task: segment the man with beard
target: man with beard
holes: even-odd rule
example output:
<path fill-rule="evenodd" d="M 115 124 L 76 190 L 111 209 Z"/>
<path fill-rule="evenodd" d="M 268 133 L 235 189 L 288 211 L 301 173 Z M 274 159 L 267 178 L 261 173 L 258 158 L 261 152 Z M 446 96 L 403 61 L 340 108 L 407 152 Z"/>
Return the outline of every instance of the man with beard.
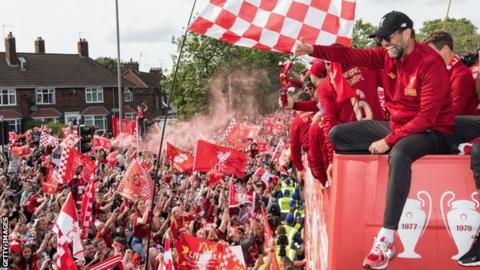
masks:
<path fill-rule="evenodd" d="M 390 122 L 369 120 L 347 123 L 336 126 L 329 132 L 336 151 L 368 151 L 373 154 L 383 154 L 389 152 L 389 175 L 383 225 L 374 242 L 373 247 L 363 262 L 363 266 L 373 269 L 385 269 L 394 254 L 394 233 L 397 228 L 410 188 L 412 172 L 411 167 L 414 161 L 428 154 L 444 154 L 450 152 L 451 136 L 455 123 L 449 88 L 449 76 L 442 58 L 429 46 L 416 42 L 412 20 L 402 12 L 392 11 L 382 18 L 377 32 L 369 36 L 376 38 L 381 47 L 372 49 L 359 49 L 334 46 L 312 46 L 303 40 L 297 41 L 294 52 L 296 56 L 310 54 L 315 57 L 332 61 L 360 66 L 382 71 L 381 75 L 386 98 L 386 105 L 390 115 Z"/>

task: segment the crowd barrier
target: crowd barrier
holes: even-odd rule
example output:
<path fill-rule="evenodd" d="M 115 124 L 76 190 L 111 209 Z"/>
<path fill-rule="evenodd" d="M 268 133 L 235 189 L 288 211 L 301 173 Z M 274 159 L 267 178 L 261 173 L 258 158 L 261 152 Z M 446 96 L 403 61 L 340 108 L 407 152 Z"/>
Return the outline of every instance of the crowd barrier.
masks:
<path fill-rule="evenodd" d="M 431 155 L 414 162 L 411 188 L 395 239 L 396 257 L 389 263 L 388 270 L 445 270 L 466 269 L 458 265 L 456 260 L 470 248 L 480 223 L 479 202 L 480 196 L 477 194 L 469 164 L 469 156 L 443 156 Z M 362 269 L 363 260 L 373 244 L 373 240 L 382 224 L 385 202 L 388 167 L 387 156 L 361 155 L 336 155 L 334 159 L 334 180 L 330 189 L 322 190 L 319 183 L 314 181 L 312 176 L 308 172 L 305 182 L 306 216 L 306 236 L 307 270 L 351 270 Z"/>

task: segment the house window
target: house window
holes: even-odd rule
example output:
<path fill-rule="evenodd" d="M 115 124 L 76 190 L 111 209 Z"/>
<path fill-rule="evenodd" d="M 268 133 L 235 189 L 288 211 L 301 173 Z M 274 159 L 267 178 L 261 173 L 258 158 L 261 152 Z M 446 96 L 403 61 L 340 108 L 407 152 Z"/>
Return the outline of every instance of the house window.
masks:
<path fill-rule="evenodd" d="M 125 119 L 132 120 L 136 119 L 136 113 L 125 113 Z"/>
<path fill-rule="evenodd" d="M 105 115 L 87 115 L 89 116 L 84 116 L 84 124 L 87 126 L 95 126 L 96 130 L 106 130 L 107 128 L 107 120 Z"/>
<path fill-rule="evenodd" d="M 86 88 L 85 91 L 86 103 L 104 103 L 103 88 L 99 87 L 94 87 L 92 88 Z"/>
<path fill-rule="evenodd" d="M 81 119 L 80 112 L 65 112 L 64 115 L 65 116 L 64 123 L 66 124 L 70 124 L 70 122 L 77 124 L 80 122 L 80 117 Z"/>
<path fill-rule="evenodd" d="M 4 89 L 0 88 L 0 106 L 9 106 L 16 105 L 16 90 L 14 89 Z"/>
<path fill-rule="evenodd" d="M 124 102 L 132 102 L 133 100 L 133 92 L 128 88 L 127 87 L 124 91 Z"/>
<path fill-rule="evenodd" d="M 38 88 L 34 91 L 36 91 L 36 104 L 42 105 L 43 104 L 55 104 L 55 89 L 51 88 Z"/>
<path fill-rule="evenodd" d="M 9 131 L 13 131 L 17 133 L 20 133 L 21 131 L 21 119 L 7 119 L 4 121 L 8 122 L 8 129 Z"/>

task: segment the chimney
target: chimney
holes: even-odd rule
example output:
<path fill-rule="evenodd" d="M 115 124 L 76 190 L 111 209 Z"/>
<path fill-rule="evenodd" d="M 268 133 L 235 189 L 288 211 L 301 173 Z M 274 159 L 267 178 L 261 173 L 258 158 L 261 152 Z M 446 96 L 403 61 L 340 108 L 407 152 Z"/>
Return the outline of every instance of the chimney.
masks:
<path fill-rule="evenodd" d="M 38 54 L 45 54 L 45 44 L 44 40 L 40 37 L 38 37 L 35 41 L 34 43 L 35 47 L 35 53 Z"/>
<path fill-rule="evenodd" d="M 139 63 L 130 59 L 130 61 L 122 64 L 122 69 L 124 70 L 128 70 L 128 69 L 136 71 L 139 71 Z"/>
<path fill-rule="evenodd" d="M 79 42 L 77 43 L 78 45 L 78 53 L 80 57 L 89 57 L 88 46 L 88 42 L 84 39 L 80 38 Z"/>
<path fill-rule="evenodd" d="M 5 39 L 5 55 L 7 63 L 11 66 L 14 66 L 19 64 L 19 63 L 16 52 L 15 38 L 13 37 L 12 32 L 9 32 L 8 36 Z"/>
<path fill-rule="evenodd" d="M 162 76 L 163 74 L 162 68 L 160 68 L 152 67 L 149 72 L 151 73 L 149 74 L 153 74 Z"/>

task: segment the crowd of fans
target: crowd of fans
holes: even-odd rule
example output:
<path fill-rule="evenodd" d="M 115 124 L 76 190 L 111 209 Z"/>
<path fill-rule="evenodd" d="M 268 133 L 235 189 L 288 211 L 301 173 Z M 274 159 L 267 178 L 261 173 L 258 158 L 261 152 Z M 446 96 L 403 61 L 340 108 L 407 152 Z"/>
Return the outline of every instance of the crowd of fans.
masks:
<path fill-rule="evenodd" d="M 132 157 L 154 166 L 157 158 L 157 154 L 132 148 L 97 149 L 86 153 L 96 164 L 95 196 L 93 208 L 93 226 L 83 240 L 85 262 L 75 261 L 79 270 L 116 255 L 122 255 L 125 269 L 144 269 L 148 263 L 148 269 L 161 269 L 163 262 L 164 245 L 166 238 L 175 243 L 182 233 L 231 246 L 240 245 L 246 266 L 250 269 L 263 269 L 272 262 L 273 251 L 264 249 L 264 226 L 260 209 L 265 209 L 271 229 L 279 236 L 274 240 L 276 254 L 283 269 L 301 269 L 305 262 L 303 236 L 303 192 L 294 172 L 287 166 L 281 173 L 273 161 L 271 152 L 259 153 L 254 140 L 246 150 L 250 158 L 245 179 L 233 177 L 233 181 L 240 184 L 247 190 L 255 190 L 255 204 L 246 203 L 234 209 L 227 206 L 230 176 L 224 176 L 218 185 L 209 185 L 207 173 L 186 174 L 165 162 L 158 171 L 154 203 L 140 199 L 132 201 L 120 196 L 118 186 Z M 0 170 L 1 216 L 8 218 L 9 236 L 9 267 L 13 269 L 57 269 L 57 241 L 54 226 L 62 206 L 70 192 L 76 195 L 76 200 L 81 201 L 88 179 L 83 179 L 79 171 L 67 185 L 59 185 L 55 194 L 45 194 L 42 189 L 42 183 L 46 181 L 49 166 L 58 166 L 62 146 L 43 147 L 38 136 L 39 132 L 53 133 L 48 127 L 42 130 L 35 128 L 18 137 L 12 144 L 18 146 L 29 145 L 30 154 L 20 157 L 10 156 L 9 165 Z M 278 136 L 263 136 L 274 148 L 279 141 L 285 139 L 286 133 Z M 260 168 L 268 169 L 270 176 L 266 179 L 252 175 Z M 106 159 L 114 151 L 118 152 L 114 161 Z M 173 248 L 173 260 L 177 259 L 178 252 Z M 147 260 L 147 249 L 150 253 Z M 151 169 L 152 176 L 155 171 Z"/>

